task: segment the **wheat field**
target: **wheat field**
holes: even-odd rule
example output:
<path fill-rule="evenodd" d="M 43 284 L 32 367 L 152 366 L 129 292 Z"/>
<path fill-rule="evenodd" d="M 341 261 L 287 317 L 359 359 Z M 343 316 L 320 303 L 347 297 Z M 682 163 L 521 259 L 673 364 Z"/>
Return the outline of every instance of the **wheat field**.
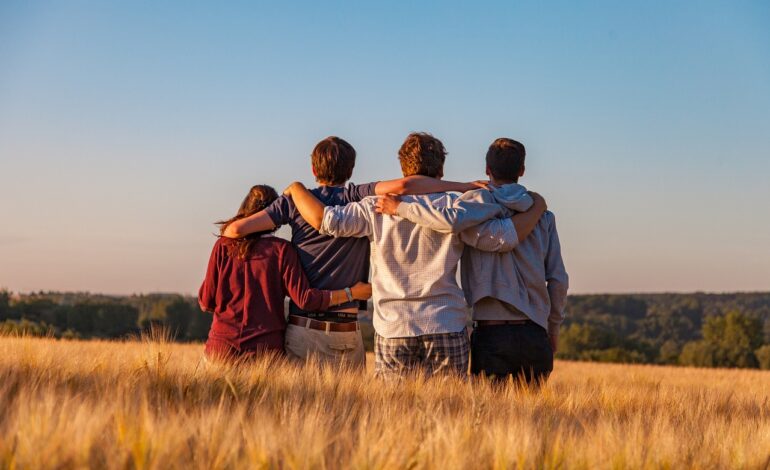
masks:
<path fill-rule="evenodd" d="M 770 372 L 557 362 L 550 382 L 537 392 L 512 386 L 497 389 L 485 382 L 450 379 L 408 379 L 398 383 L 383 383 L 366 373 L 295 366 L 273 359 L 233 368 L 202 361 L 202 345 L 172 343 L 160 338 L 121 342 L 83 341 L 6 337 L 0 339 L 0 463 L 3 468 L 153 468 L 295 468 L 440 469 L 491 468 L 770 468 Z"/>

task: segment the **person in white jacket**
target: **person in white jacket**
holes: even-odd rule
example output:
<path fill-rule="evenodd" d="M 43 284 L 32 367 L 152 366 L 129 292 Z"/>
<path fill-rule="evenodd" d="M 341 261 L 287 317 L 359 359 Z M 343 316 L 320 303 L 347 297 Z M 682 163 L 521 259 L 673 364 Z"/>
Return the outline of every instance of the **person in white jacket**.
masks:
<path fill-rule="evenodd" d="M 473 319 L 476 325 L 471 341 L 471 372 L 505 380 L 510 376 L 528 383 L 543 383 L 553 370 L 553 357 L 557 348 L 559 329 L 563 320 L 568 288 L 568 276 L 563 263 L 554 214 L 546 210 L 530 234 L 510 252 L 488 252 L 467 245 L 461 263 L 462 285 L 468 304 L 473 306 Z M 391 196 L 382 197 L 377 204 L 379 212 L 399 216 L 421 226 L 445 233 L 454 233 L 467 228 L 458 224 L 458 219 L 470 205 L 497 203 L 503 208 L 502 218 L 528 210 L 533 203 L 529 192 L 517 181 L 525 172 L 525 147 L 514 139 L 500 138 L 493 142 L 486 155 L 486 172 L 490 179 L 490 187 L 464 193 L 454 207 L 443 207 L 407 202 Z"/>

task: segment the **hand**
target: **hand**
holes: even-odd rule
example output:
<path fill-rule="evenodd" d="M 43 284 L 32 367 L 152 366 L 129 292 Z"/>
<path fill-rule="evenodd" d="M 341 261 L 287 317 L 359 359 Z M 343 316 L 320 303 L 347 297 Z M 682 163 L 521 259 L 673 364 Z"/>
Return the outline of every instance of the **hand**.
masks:
<path fill-rule="evenodd" d="M 542 196 L 535 192 L 529 191 L 529 195 L 533 198 L 533 204 L 532 209 L 537 210 L 544 213 L 547 209 L 547 204 L 545 200 Z"/>
<path fill-rule="evenodd" d="M 298 187 L 304 187 L 303 183 L 296 181 L 292 183 L 283 191 L 283 196 L 291 197 L 293 189 L 297 188 Z"/>
<path fill-rule="evenodd" d="M 478 189 L 489 189 L 490 181 L 488 180 L 477 180 L 469 183 L 470 187 L 471 188 L 467 191 Z"/>
<path fill-rule="evenodd" d="M 397 209 L 401 201 L 400 197 L 388 194 L 389 195 L 379 196 L 377 200 L 375 207 L 376 212 L 379 213 L 391 215 L 397 215 Z"/>
<path fill-rule="evenodd" d="M 371 284 L 363 282 L 359 282 L 351 287 L 351 292 L 354 299 L 359 300 L 368 300 L 372 295 L 372 289 Z"/>
<path fill-rule="evenodd" d="M 550 333 L 548 337 L 554 356 L 557 352 L 558 348 L 558 335 L 550 335 Z"/>

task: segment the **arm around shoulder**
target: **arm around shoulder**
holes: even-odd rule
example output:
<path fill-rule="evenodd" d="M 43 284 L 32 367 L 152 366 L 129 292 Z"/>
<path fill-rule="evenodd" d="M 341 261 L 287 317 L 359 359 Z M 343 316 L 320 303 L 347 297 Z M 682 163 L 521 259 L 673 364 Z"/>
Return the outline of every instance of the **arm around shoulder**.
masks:
<path fill-rule="evenodd" d="M 225 228 L 222 235 L 229 238 L 242 238 L 250 234 L 259 232 L 268 231 L 274 229 L 276 226 L 272 219 L 267 213 L 267 212 L 263 210 L 250 216 L 236 220 L 229 224 Z"/>

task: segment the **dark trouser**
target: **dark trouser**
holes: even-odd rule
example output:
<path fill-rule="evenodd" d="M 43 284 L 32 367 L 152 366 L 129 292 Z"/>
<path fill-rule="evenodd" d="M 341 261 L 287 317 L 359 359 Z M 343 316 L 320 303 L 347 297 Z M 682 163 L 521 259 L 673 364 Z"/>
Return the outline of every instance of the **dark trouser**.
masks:
<path fill-rule="evenodd" d="M 516 380 L 530 384 L 544 383 L 553 369 L 553 353 L 546 330 L 533 322 L 520 325 L 506 325 L 480 326 L 473 330 L 471 341 L 471 372 L 475 375 L 483 374 L 497 381 L 505 381 L 510 375 Z"/>

